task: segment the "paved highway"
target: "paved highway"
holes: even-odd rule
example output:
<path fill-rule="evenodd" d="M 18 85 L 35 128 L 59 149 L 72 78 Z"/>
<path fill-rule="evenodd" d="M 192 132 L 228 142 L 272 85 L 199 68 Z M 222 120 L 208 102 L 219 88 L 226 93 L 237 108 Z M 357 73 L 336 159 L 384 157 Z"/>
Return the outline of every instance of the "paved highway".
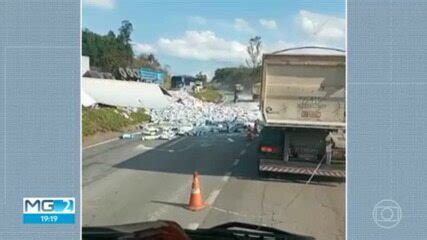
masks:
<path fill-rule="evenodd" d="M 243 134 L 218 134 L 197 137 L 193 136 L 183 137 L 170 141 L 119 140 L 85 149 L 83 153 L 83 225 L 90 226 L 113 225 L 163 219 L 176 221 L 185 228 L 207 228 L 226 222 L 237 221 L 269 226 L 296 233 L 313 236 L 319 239 L 345 239 L 345 183 L 324 183 L 306 184 L 299 182 L 272 180 L 262 180 L 257 177 L 256 142 L 247 142 Z M 193 212 L 186 209 L 190 194 L 193 171 L 198 171 L 201 175 L 203 197 L 210 206 L 199 212 Z"/>

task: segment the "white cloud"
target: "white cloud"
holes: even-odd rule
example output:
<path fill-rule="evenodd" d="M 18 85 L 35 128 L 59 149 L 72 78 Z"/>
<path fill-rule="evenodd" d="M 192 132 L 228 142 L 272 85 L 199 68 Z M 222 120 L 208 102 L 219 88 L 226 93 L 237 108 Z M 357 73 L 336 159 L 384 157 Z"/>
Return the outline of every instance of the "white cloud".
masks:
<path fill-rule="evenodd" d="M 278 25 L 277 27 L 277 24 L 275 20 L 261 19 L 259 19 L 259 23 L 264 27 L 268 29 L 273 29 L 271 30 L 277 29 Z"/>
<path fill-rule="evenodd" d="M 83 0 L 83 4 L 87 6 L 95 7 L 103 9 L 113 9 L 115 7 L 116 1 L 117 0 Z"/>
<path fill-rule="evenodd" d="M 323 43 L 340 43 L 344 44 L 345 38 L 345 20 L 334 16 L 315 13 L 304 10 L 301 10 L 298 15 L 297 20 L 298 25 L 304 33 L 314 40 Z"/>
<path fill-rule="evenodd" d="M 235 18 L 233 27 L 238 31 L 250 33 L 254 33 L 255 31 L 248 23 L 248 22 L 243 19 L 239 18 Z"/>
<path fill-rule="evenodd" d="M 189 22 L 194 23 L 200 25 L 205 25 L 207 23 L 207 19 L 203 17 L 195 15 L 196 16 L 189 16 L 188 18 Z"/>
<path fill-rule="evenodd" d="M 156 48 L 150 44 L 142 43 L 133 42 L 132 45 L 133 45 L 133 49 L 137 54 L 144 53 L 154 53 L 156 52 Z"/>
<path fill-rule="evenodd" d="M 157 45 L 164 55 L 165 54 L 187 59 L 192 59 L 205 61 L 212 60 L 222 62 L 242 62 L 246 56 L 246 46 L 238 41 L 231 41 L 220 38 L 212 31 L 186 31 L 184 36 L 175 39 L 163 38 L 159 39 Z"/>

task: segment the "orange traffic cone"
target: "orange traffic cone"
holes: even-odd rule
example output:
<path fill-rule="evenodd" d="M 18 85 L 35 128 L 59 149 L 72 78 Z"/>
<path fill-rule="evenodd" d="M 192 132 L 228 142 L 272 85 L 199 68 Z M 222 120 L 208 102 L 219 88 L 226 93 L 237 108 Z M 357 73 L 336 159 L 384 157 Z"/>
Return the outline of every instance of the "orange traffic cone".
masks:
<path fill-rule="evenodd" d="M 202 195 L 201 192 L 199 177 L 198 172 L 195 172 L 193 175 L 193 180 L 191 193 L 189 202 L 189 206 L 188 208 L 193 211 L 198 211 L 203 209 L 206 205 L 203 201 Z"/>

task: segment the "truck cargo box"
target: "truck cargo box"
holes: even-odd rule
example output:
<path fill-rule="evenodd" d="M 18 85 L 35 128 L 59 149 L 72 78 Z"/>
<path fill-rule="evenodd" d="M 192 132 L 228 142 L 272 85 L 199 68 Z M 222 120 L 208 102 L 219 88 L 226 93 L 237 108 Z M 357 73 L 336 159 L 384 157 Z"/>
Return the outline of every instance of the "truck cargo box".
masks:
<path fill-rule="evenodd" d="M 263 77 L 261 87 L 261 98 L 260 105 L 265 123 L 270 126 L 295 127 L 320 128 L 332 129 L 341 128 L 345 128 L 345 54 L 326 55 L 282 54 L 265 54 L 263 57 Z"/>
<path fill-rule="evenodd" d="M 261 176 L 269 176 L 269 174 L 283 174 L 287 177 L 293 175 L 306 175 L 337 178 L 345 178 L 345 168 L 346 162 L 345 147 L 346 107 L 345 54 L 343 50 L 318 47 L 303 47 L 299 48 L 287 49 L 271 54 L 263 54 L 263 75 L 261 85 L 260 108 L 264 122 L 260 137 L 260 143 L 258 152 L 259 166 L 259 172 Z"/>

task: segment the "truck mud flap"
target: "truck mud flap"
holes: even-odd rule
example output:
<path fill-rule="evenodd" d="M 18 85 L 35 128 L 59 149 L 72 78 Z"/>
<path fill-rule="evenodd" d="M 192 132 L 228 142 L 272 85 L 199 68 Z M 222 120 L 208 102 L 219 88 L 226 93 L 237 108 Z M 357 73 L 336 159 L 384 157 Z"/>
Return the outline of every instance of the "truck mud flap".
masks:
<path fill-rule="evenodd" d="M 290 174 L 295 175 L 312 175 L 316 168 L 315 166 L 311 167 L 305 166 L 298 166 L 296 163 L 293 167 L 291 163 L 283 163 L 277 164 L 266 161 L 261 160 L 259 163 L 259 172 L 261 177 L 267 176 L 269 172 L 270 173 Z M 314 175 L 317 176 L 336 178 L 345 178 L 345 170 L 334 169 L 322 168 L 322 167 L 316 170 Z"/>

